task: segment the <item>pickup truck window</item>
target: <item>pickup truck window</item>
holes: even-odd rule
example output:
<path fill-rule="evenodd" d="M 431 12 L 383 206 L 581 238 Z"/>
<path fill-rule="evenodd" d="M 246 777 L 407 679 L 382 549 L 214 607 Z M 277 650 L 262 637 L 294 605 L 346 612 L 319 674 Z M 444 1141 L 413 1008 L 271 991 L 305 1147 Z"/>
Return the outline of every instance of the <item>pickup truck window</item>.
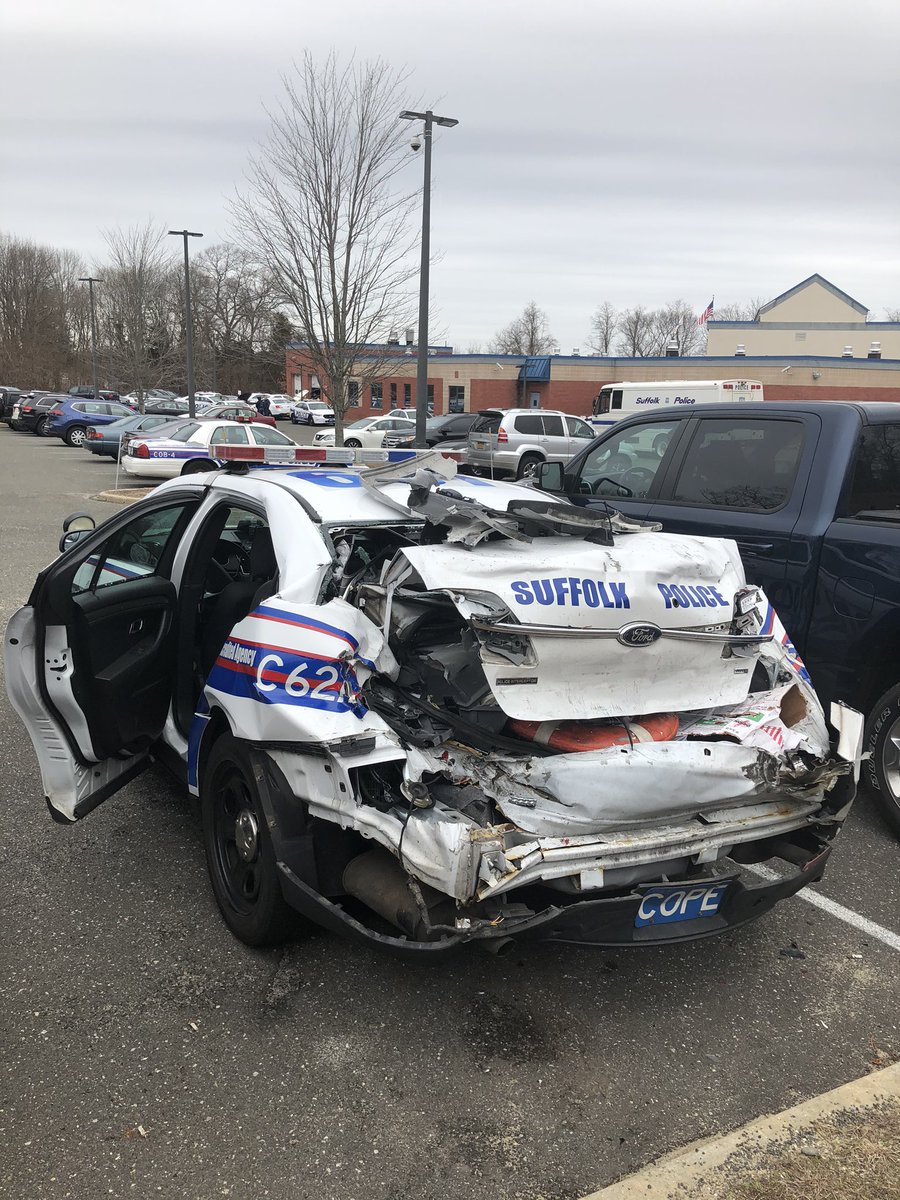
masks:
<path fill-rule="evenodd" d="M 574 485 L 574 492 L 602 496 L 615 496 L 619 494 L 617 484 L 628 488 L 634 498 L 644 499 L 654 482 L 670 439 L 677 424 L 673 421 L 662 421 L 624 429 L 605 439 L 586 455 Z"/>
<path fill-rule="evenodd" d="M 865 425 L 860 435 L 850 493 L 843 516 L 853 516 L 861 512 L 893 510 L 900 508 L 900 425 Z"/>
<path fill-rule="evenodd" d="M 791 491 L 803 446 L 804 429 L 802 422 L 770 419 L 736 419 L 715 418 L 700 421 L 675 485 L 673 501 L 751 511 L 774 511 L 786 503 Z"/>

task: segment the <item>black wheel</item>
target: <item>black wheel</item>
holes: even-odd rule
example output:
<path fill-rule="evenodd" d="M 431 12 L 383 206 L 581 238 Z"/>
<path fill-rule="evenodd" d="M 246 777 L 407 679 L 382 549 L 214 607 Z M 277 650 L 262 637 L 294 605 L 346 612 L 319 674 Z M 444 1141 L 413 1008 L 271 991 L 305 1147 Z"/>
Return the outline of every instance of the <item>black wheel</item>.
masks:
<path fill-rule="evenodd" d="M 85 426 L 75 425 L 69 428 L 64 435 L 64 441 L 70 446 L 79 448 L 82 447 L 86 438 L 86 430 Z"/>
<path fill-rule="evenodd" d="M 48 435 L 48 430 L 50 423 L 50 418 L 46 416 L 39 419 L 34 429 L 34 433 L 38 436 L 42 437 Z"/>
<path fill-rule="evenodd" d="M 311 414 L 307 414 L 305 422 L 306 425 L 311 426 L 314 424 L 314 420 Z"/>
<path fill-rule="evenodd" d="M 896 833 L 900 836 L 900 686 L 896 686 L 884 694 L 873 707 L 867 722 L 864 745 L 871 755 L 863 764 L 864 776 L 870 786 L 886 820 Z"/>
<path fill-rule="evenodd" d="M 538 464 L 544 461 L 540 455 L 533 453 L 525 453 L 520 459 L 517 468 L 516 475 L 516 479 L 531 478 L 534 476 Z"/>
<path fill-rule="evenodd" d="M 192 459 L 186 462 L 179 475 L 186 476 L 198 473 L 204 473 L 217 470 L 217 465 L 209 459 Z"/>
<path fill-rule="evenodd" d="M 349 438 L 344 440 L 344 447 L 354 449 L 361 448 L 361 442 L 357 439 L 353 438 Z"/>
<path fill-rule="evenodd" d="M 209 875 L 217 903 L 227 925 L 237 938 L 251 946 L 273 945 L 283 941 L 295 931 L 299 921 L 282 896 L 274 854 L 248 752 L 231 734 L 223 734 L 214 745 L 201 780 L 200 801 L 203 836 Z"/>

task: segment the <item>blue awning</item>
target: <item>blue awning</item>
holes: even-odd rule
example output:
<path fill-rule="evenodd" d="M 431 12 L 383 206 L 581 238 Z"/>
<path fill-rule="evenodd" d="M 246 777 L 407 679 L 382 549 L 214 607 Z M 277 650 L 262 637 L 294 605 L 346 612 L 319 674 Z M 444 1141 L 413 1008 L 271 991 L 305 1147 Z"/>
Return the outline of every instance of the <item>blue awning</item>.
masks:
<path fill-rule="evenodd" d="M 549 356 L 528 356 L 519 371 L 519 379 L 535 382 L 550 382 L 550 364 L 551 360 Z"/>

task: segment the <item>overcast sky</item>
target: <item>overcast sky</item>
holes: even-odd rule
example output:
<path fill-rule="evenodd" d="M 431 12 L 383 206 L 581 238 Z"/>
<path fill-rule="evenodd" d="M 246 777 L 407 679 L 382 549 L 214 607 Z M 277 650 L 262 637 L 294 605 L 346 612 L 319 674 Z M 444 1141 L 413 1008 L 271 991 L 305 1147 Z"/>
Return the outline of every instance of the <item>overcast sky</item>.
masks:
<path fill-rule="evenodd" d="M 0 230 L 102 257 L 101 228 L 155 221 L 204 231 L 207 245 L 230 234 L 226 205 L 268 123 L 263 107 L 278 100 L 281 76 L 307 47 L 318 57 L 333 47 L 365 57 L 383 56 L 412 70 L 410 101 L 427 100 L 461 123 L 436 141 L 432 244 L 441 257 L 431 276 L 437 320 L 458 350 L 488 339 L 532 298 L 547 311 L 562 352 L 587 348 L 589 315 L 603 299 L 621 307 L 685 299 L 699 313 L 714 294 L 717 304 L 773 297 L 817 270 L 870 308 L 873 320 L 900 303 L 900 160 L 898 153 L 900 7 L 895 0 L 695 0 L 692 5 L 666 0 L 346 0 L 151 0 L 0 0 Z M 422 166 L 411 154 L 410 183 Z"/>

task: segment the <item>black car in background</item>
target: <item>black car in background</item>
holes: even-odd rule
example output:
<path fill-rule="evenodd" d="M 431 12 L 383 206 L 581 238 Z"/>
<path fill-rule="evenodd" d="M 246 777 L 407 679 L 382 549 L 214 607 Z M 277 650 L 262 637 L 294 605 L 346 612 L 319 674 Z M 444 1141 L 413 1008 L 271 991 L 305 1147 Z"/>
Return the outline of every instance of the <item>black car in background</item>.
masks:
<path fill-rule="evenodd" d="M 21 396 L 14 410 L 17 414 L 9 423 L 11 428 L 17 431 L 29 431 L 43 437 L 49 417 L 49 411 L 57 403 L 66 397 L 55 393 L 39 393 L 36 397 L 32 394 Z"/>
<path fill-rule="evenodd" d="M 451 444 L 459 443 L 465 445 L 469 430 L 481 414 L 477 412 L 465 412 L 461 413 L 451 413 L 429 417 L 425 425 L 425 440 L 428 447 L 443 446 L 449 448 Z M 413 446 L 415 442 L 415 433 L 409 435 L 403 434 L 386 435 L 385 446 L 403 447 Z"/>
<path fill-rule="evenodd" d="M 8 424 L 10 420 L 13 406 L 21 394 L 20 389 L 9 386 L 0 386 L 0 421 L 4 421 Z"/>

